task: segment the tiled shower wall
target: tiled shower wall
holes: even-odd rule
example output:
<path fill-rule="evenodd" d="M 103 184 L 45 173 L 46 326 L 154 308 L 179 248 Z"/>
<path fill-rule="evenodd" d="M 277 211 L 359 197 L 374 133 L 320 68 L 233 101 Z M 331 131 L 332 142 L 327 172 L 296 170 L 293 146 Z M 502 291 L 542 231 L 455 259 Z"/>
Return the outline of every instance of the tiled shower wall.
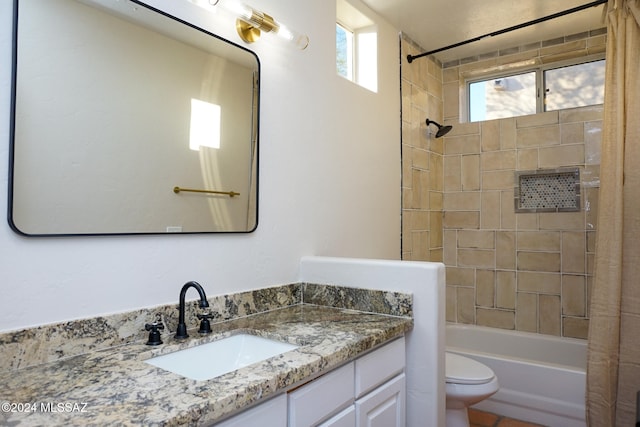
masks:
<path fill-rule="evenodd" d="M 444 139 L 430 134 L 425 122 L 428 117 L 442 124 L 443 114 L 443 101 L 442 66 L 429 57 L 409 64 L 403 59 L 401 73 L 402 120 L 402 259 L 418 261 L 442 261 L 443 251 L 442 216 L 444 181 L 443 163 L 444 155 Z M 401 50 L 403 57 L 410 53 L 415 54 L 422 52 L 410 39 L 403 36 Z M 434 125 L 431 130 L 436 130 Z"/>
<path fill-rule="evenodd" d="M 451 64 L 440 74 L 437 63 L 429 59 L 402 65 L 403 119 L 403 259 L 443 261 L 447 267 L 447 320 L 510 329 L 581 338 L 586 338 L 588 329 L 588 303 L 593 261 L 599 178 L 599 154 L 602 106 L 588 107 L 475 123 L 458 123 L 460 86 L 466 74 L 509 62 L 508 56 Z M 580 167 L 582 211 L 567 213 L 514 213 L 514 188 L 516 171 L 575 166 Z M 541 43 L 532 52 L 510 51 L 514 58 L 541 58 L 545 55 L 568 57 L 593 54 L 604 49 L 604 35 L 595 33 L 560 41 Z M 425 117 L 437 120 L 443 118 L 455 128 L 447 137 L 435 140 L 424 128 Z M 403 40 L 403 54 L 419 52 L 408 40 Z M 439 89 L 435 83 L 441 74 L 443 86 Z M 423 70 L 411 69 L 422 61 Z"/>

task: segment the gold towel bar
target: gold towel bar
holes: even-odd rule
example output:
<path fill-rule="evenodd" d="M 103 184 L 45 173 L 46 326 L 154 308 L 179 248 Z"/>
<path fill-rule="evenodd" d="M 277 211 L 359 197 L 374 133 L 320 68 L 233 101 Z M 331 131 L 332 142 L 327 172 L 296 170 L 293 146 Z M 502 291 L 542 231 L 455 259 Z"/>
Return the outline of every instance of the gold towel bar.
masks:
<path fill-rule="evenodd" d="M 208 193 L 211 194 L 220 194 L 227 195 L 231 197 L 238 196 L 241 194 L 233 191 L 225 192 L 226 191 L 205 190 L 193 189 L 181 188 L 177 186 L 173 188 L 174 193 L 180 193 L 181 191 L 186 192 Z"/>

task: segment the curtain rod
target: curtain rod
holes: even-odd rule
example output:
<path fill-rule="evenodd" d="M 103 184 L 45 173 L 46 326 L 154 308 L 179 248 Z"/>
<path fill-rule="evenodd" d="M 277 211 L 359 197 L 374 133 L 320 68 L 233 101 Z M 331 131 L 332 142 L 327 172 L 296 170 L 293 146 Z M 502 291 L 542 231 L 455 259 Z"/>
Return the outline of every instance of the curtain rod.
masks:
<path fill-rule="evenodd" d="M 414 60 L 419 58 L 464 45 L 486 38 L 491 37 L 526 27 L 569 14 L 577 12 L 588 8 L 597 6 L 601 4 L 607 3 L 608 0 L 596 0 L 596 1 L 569 9 L 530 21 L 490 33 L 470 39 L 441 48 L 415 55 L 407 55 L 407 60 L 410 64 Z"/>

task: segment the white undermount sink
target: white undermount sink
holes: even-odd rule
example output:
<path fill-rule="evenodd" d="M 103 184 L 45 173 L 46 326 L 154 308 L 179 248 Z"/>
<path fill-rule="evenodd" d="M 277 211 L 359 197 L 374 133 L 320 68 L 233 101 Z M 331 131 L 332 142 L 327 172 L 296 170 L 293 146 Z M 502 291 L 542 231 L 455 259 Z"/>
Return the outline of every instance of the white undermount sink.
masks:
<path fill-rule="evenodd" d="M 297 348 L 298 346 L 244 333 L 164 355 L 154 357 L 144 362 L 194 380 L 207 380 Z"/>

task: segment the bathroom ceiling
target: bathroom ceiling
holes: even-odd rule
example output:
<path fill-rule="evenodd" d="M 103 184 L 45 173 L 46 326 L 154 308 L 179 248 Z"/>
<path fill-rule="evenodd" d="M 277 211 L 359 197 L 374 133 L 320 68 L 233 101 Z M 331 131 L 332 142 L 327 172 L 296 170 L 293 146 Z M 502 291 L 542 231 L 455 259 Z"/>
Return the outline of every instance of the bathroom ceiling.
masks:
<path fill-rule="evenodd" d="M 427 51 L 440 48 L 547 16 L 585 4 L 590 3 L 594 0 L 363 0 L 363 2 L 403 32 Z M 511 32 L 438 53 L 435 57 L 444 62 L 518 46 L 534 42 L 543 41 L 605 27 L 602 15 L 605 4 Z"/>

